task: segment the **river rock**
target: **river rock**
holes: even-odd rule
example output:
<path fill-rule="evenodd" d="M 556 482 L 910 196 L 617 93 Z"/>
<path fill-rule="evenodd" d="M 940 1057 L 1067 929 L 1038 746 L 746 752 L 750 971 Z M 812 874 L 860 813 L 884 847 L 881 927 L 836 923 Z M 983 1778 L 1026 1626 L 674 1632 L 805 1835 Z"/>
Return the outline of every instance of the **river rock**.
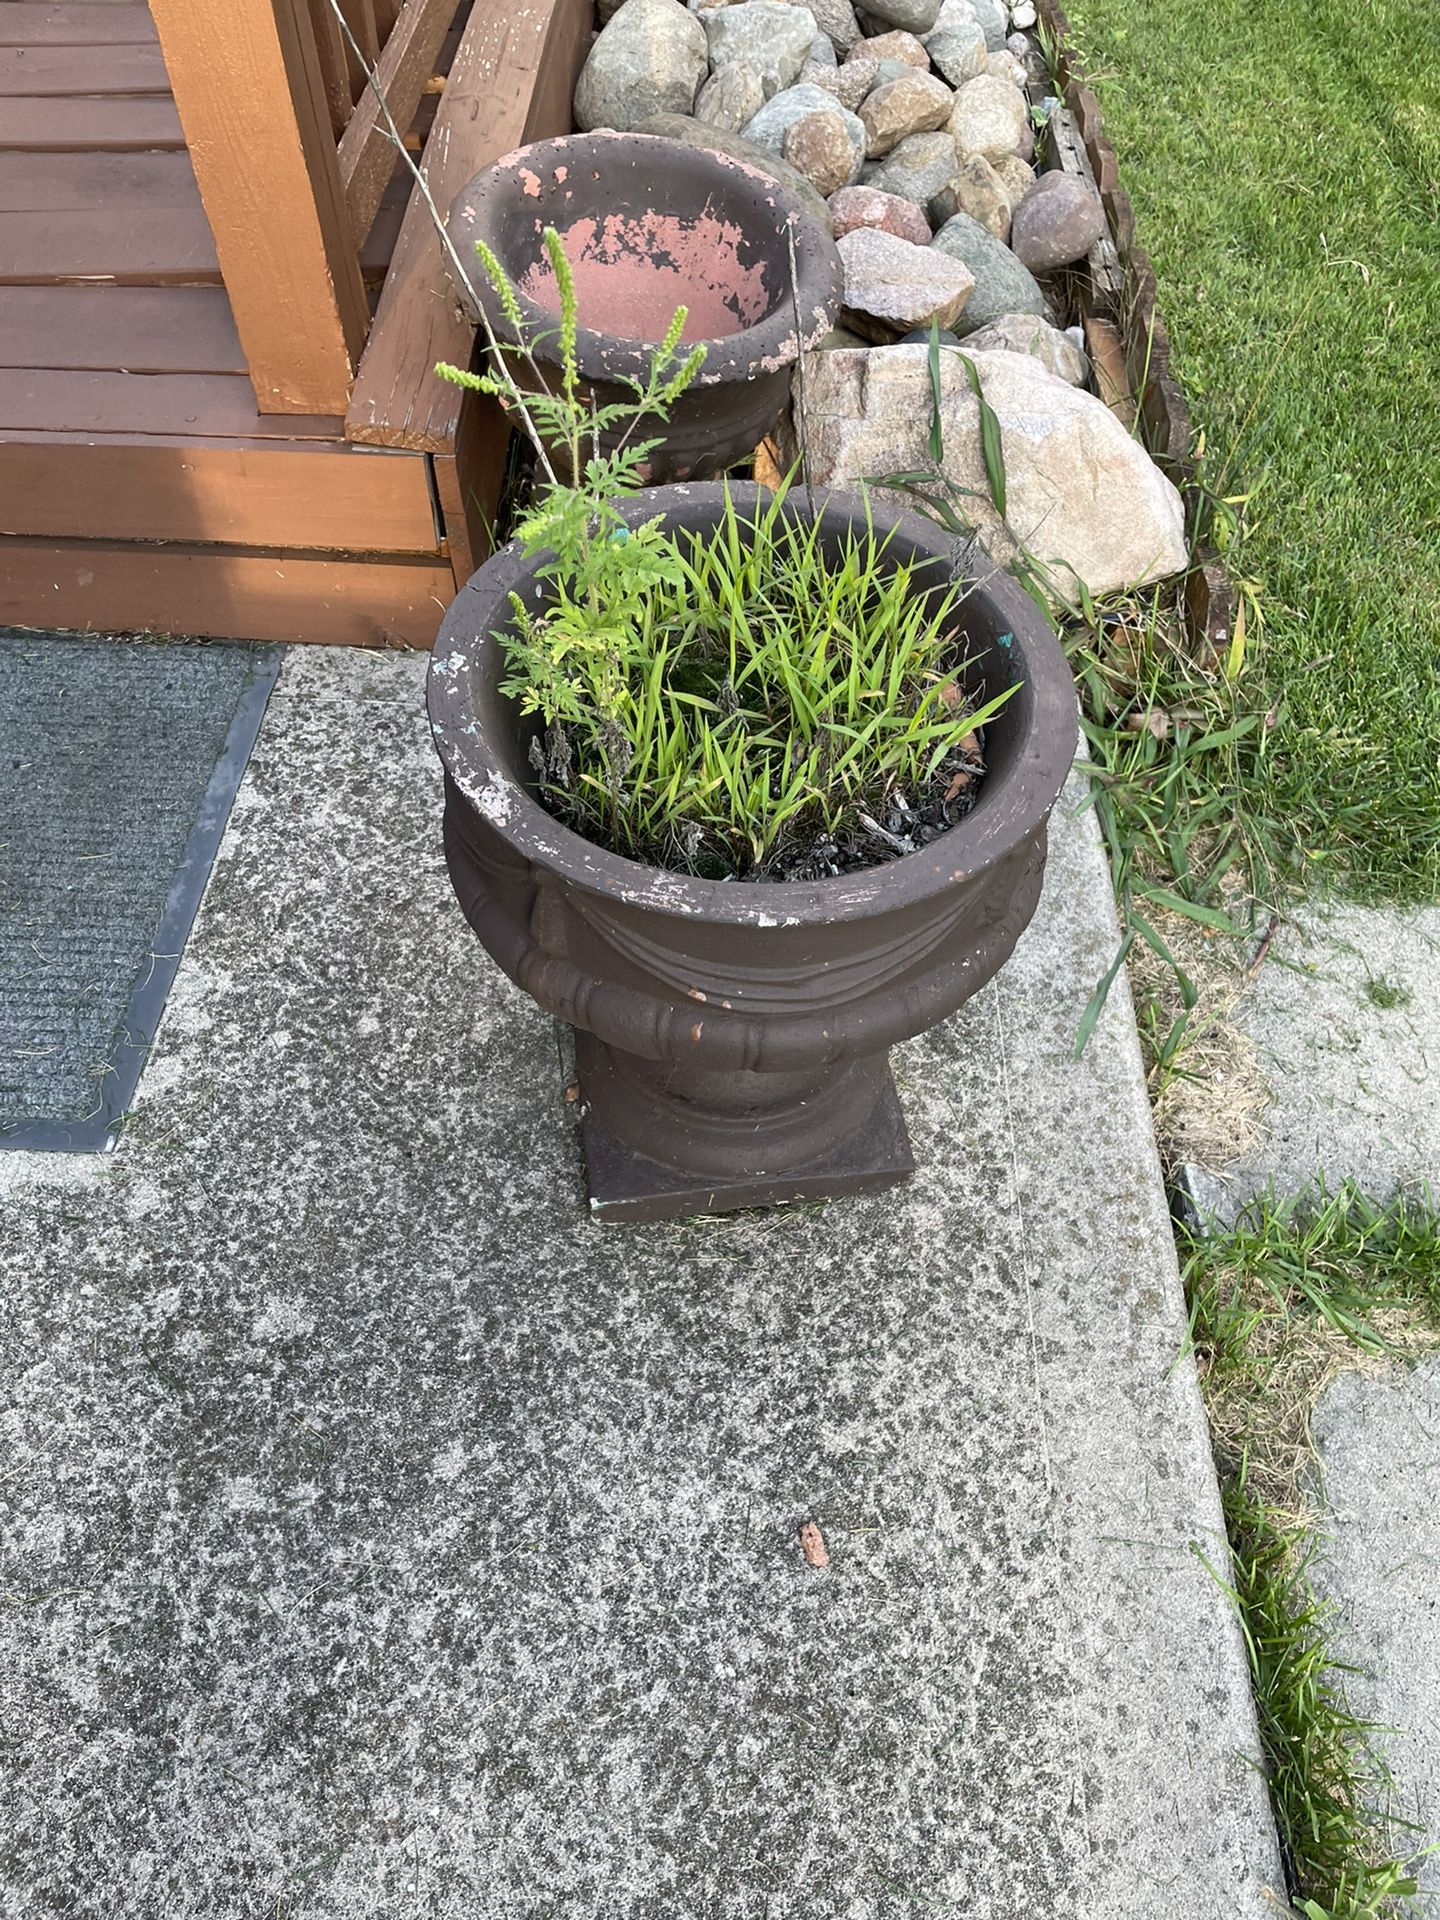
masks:
<path fill-rule="evenodd" d="M 1013 214 L 1011 245 L 1014 253 L 1033 272 L 1047 272 L 1085 257 L 1105 230 L 1105 217 L 1098 195 L 1088 183 L 1057 170 L 1040 174 Z"/>
<path fill-rule="evenodd" d="M 930 63 L 926 47 L 915 34 L 898 29 L 892 29 L 864 41 L 847 54 L 847 59 L 858 57 L 879 60 L 897 59 L 924 72 L 928 72 Z"/>
<path fill-rule="evenodd" d="M 802 70 L 799 83 L 819 86 L 834 96 L 842 106 L 854 113 L 875 85 L 878 75 L 878 62 L 849 59 L 837 66 L 821 67 L 809 61 Z"/>
<path fill-rule="evenodd" d="M 1009 237 L 1012 213 L 1011 202 L 1003 182 L 990 162 L 979 155 L 971 155 L 959 162 L 956 172 L 928 203 L 927 211 L 931 221 L 938 229 L 960 212 L 967 214 L 1002 243 Z"/>
<path fill-rule="evenodd" d="M 635 130 L 657 135 L 703 149 L 728 155 L 789 187 L 827 235 L 832 231 L 828 206 L 807 180 L 772 150 L 759 146 L 740 135 L 700 122 L 692 117 L 659 113 Z"/>
<path fill-rule="evenodd" d="M 891 152 L 904 137 L 939 130 L 949 119 L 955 97 L 944 83 L 929 73 L 911 70 L 901 77 L 878 86 L 863 102 L 858 114 L 866 133 L 866 154 L 876 160 Z"/>
<path fill-rule="evenodd" d="M 924 43 L 929 59 L 947 82 L 957 88 L 987 72 L 989 55 L 982 29 L 964 0 L 944 0 L 936 28 L 927 36 Z"/>
<path fill-rule="evenodd" d="M 739 61 L 720 68 L 702 85 L 694 106 L 695 118 L 706 124 L 737 133 L 763 106 L 765 98 L 761 77 L 754 68 Z"/>
<path fill-rule="evenodd" d="M 782 154 L 784 159 L 811 182 L 817 192 L 827 199 L 857 178 L 861 162 L 857 155 L 846 123 L 849 117 L 836 101 L 830 111 L 815 111 L 804 114 L 790 124 L 783 135 Z"/>
<path fill-rule="evenodd" d="M 941 0 L 868 0 L 866 12 L 881 22 L 885 28 L 900 28 L 917 35 L 927 33 L 933 26 L 939 11 Z"/>
<path fill-rule="evenodd" d="M 704 25 L 711 67 L 716 71 L 738 60 L 758 72 L 767 99 L 794 84 L 810 53 L 818 28 L 813 14 L 808 7 L 789 4 L 789 0 L 744 0 L 704 15 Z"/>
<path fill-rule="evenodd" d="M 955 105 L 947 127 L 961 156 L 975 152 L 990 160 L 1020 151 L 1028 124 L 1028 111 L 1025 97 L 1014 85 L 987 73 L 965 83 L 955 95 Z"/>
<path fill-rule="evenodd" d="M 1163 578 L 1187 565 L 1181 496 L 1099 398 L 1066 383 L 1026 354 L 968 351 L 986 400 L 999 420 L 1008 510 L 1004 523 L 991 504 L 981 440 L 980 412 L 959 353 L 941 352 L 939 375 L 945 475 L 968 494 L 965 505 L 995 561 L 1008 565 L 1025 546 L 1070 594 L 1079 580 L 1096 596 Z M 912 345 L 806 355 L 804 424 L 809 477 L 816 488 L 841 486 L 873 475 L 927 469 L 931 409 L 927 346 Z M 796 458 L 793 443 L 780 449 L 782 467 Z"/>
<path fill-rule="evenodd" d="M 877 228 L 858 228 L 843 235 L 837 243 L 845 271 L 845 306 L 847 313 L 862 322 L 878 323 L 881 330 L 900 331 L 937 322 L 942 327 L 950 326 L 963 309 L 973 286 L 972 277 L 961 261 L 945 259 L 928 246 L 918 246 Z"/>
<path fill-rule="evenodd" d="M 970 216 L 962 212 L 951 217 L 934 237 L 932 248 L 964 262 L 974 278 L 974 291 L 956 330 L 963 335 L 1004 315 L 1019 313 L 1046 314 L 1045 300 L 1041 288 L 1026 268 L 1006 246 Z"/>
<path fill-rule="evenodd" d="M 839 56 L 843 57 L 862 37 L 860 25 L 851 0 L 804 0 L 816 20 L 819 30 L 826 35 Z"/>
<path fill-rule="evenodd" d="M 817 32 L 799 78 L 803 79 L 806 66 L 818 66 L 826 68 L 838 68 L 839 59 L 834 45 L 823 32 Z"/>
<path fill-rule="evenodd" d="M 678 0 L 626 0 L 596 38 L 579 77 L 574 98 L 574 118 L 582 132 L 604 127 L 631 131 L 647 118 L 662 111 L 689 114 L 706 70 L 706 31 Z"/>
<path fill-rule="evenodd" d="M 883 160 L 869 165 L 861 171 L 862 182 L 879 190 L 908 199 L 923 208 L 956 170 L 956 150 L 953 140 L 946 131 L 911 136 L 903 141 Z"/>
<path fill-rule="evenodd" d="M 851 147 L 853 171 L 848 177 L 856 178 L 864 158 L 866 134 L 862 124 L 856 115 L 841 106 L 836 98 L 821 87 L 810 85 L 795 85 L 775 94 L 742 129 L 743 137 L 783 155 L 786 134 L 797 121 L 812 113 L 833 114 L 840 119 Z"/>
<path fill-rule="evenodd" d="M 1010 22 L 1013 27 L 1021 30 L 1034 28 L 1037 23 L 1037 9 L 1032 0 L 1020 0 L 1020 4 L 1010 9 Z"/>
<path fill-rule="evenodd" d="M 828 203 L 836 239 L 849 232 L 865 228 L 883 231 L 916 245 L 928 246 L 931 238 L 930 224 L 924 212 L 911 201 L 866 185 L 849 185 L 833 195 Z"/>
<path fill-rule="evenodd" d="M 1006 351 L 1032 356 L 1048 372 L 1074 386 L 1083 386 L 1088 378 L 1089 364 L 1087 357 L 1068 335 L 1034 314 L 1022 313 L 1003 316 L 974 331 L 966 341 L 967 349 L 977 352 Z"/>

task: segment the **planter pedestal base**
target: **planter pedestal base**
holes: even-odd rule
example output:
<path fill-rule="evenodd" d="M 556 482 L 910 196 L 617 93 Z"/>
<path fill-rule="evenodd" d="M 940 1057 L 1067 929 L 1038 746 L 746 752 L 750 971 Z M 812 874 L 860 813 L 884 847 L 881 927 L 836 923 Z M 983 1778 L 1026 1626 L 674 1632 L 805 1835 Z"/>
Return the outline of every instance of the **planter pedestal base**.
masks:
<path fill-rule="evenodd" d="M 758 1207 L 818 1201 L 883 1190 L 903 1182 L 913 1173 L 915 1164 L 901 1107 L 887 1066 L 883 1088 L 869 1119 L 843 1143 L 809 1165 L 774 1174 L 754 1174 L 725 1179 L 671 1168 L 629 1150 L 614 1139 L 587 1106 L 582 1119 L 582 1136 L 592 1217 L 601 1222 L 651 1222 Z"/>

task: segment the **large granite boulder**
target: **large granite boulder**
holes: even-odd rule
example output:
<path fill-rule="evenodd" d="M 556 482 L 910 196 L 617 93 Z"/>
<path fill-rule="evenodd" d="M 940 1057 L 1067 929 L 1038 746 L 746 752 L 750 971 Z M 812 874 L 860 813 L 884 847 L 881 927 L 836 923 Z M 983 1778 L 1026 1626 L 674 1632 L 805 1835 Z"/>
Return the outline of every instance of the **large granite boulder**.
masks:
<path fill-rule="evenodd" d="M 706 33 L 699 20 L 676 0 L 626 0 L 597 37 L 578 79 L 574 100 L 574 118 L 582 132 L 606 127 L 628 132 L 657 112 L 689 114 L 707 70 Z"/>
<path fill-rule="evenodd" d="M 944 444 L 943 469 L 995 561 L 1009 565 L 1024 550 L 1068 594 L 1081 582 L 1095 595 L 1152 582 L 1184 569 L 1188 559 L 1181 496 L 1102 400 L 1052 375 L 1033 357 L 1005 351 L 968 352 L 986 400 L 999 420 L 1006 484 L 1004 520 L 991 502 L 982 445 L 979 407 L 960 354 L 947 349 L 940 354 L 940 409 Z M 932 468 L 928 452 L 932 405 L 927 346 L 919 344 L 806 355 L 804 424 L 809 476 L 814 487 L 849 485 L 865 477 Z"/>

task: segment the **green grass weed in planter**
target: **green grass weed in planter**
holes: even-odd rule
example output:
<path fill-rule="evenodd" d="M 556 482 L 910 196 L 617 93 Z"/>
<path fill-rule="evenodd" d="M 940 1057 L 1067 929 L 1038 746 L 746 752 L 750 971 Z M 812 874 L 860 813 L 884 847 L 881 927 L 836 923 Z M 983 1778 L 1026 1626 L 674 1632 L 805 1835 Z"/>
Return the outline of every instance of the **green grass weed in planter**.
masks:
<path fill-rule="evenodd" d="M 616 503 L 641 485 L 654 441 L 627 442 L 641 420 L 663 418 L 703 364 L 704 348 L 679 353 L 686 313 L 678 311 L 631 403 L 600 409 L 583 397 L 575 359 L 577 319 L 573 278 L 558 234 L 543 237 L 561 297 L 559 391 L 522 396 L 502 356 L 485 374 L 441 368 L 446 377 L 505 401 L 558 453 L 569 483 L 552 476 L 517 523 L 524 555 L 539 558 L 546 603 L 538 613 L 513 600 L 511 626 L 495 635 L 508 661 L 504 691 L 540 723 L 530 755 L 548 805 L 580 834 L 645 863 L 717 877 L 804 879 L 870 865 L 929 843 L 973 806 L 983 774 L 982 731 L 1010 697 L 1004 692 L 972 709 L 964 699 L 959 609 L 964 587 L 919 591 L 913 566 L 896 560 L 866 514 L 836 555 L 821 542 L 818 523 L 787 516 L 785 486 L 742 518 L 732 499 L 714 533 L 668 535 L 653 521 L 627 525 Z M 523 339 L 522 315 L 497 260 L 482 248 L 481 263 Z M 600 433 L 625 428 L 614 451 L 602 451 Z"/>

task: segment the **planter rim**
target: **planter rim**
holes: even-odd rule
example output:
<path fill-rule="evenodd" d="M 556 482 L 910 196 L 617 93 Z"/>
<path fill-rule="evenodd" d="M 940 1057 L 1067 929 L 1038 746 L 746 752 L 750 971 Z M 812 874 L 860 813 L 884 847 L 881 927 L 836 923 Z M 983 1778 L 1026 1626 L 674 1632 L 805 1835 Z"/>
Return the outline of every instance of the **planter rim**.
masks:
<path fill-rule="evenodd" d="M 1067 777 L 1076 752 L 1077 714 L 1072 675 L 1058 641 L 1028 595 L 1003 573 L 988 579 L 983 588 L 1014 635 L 1033 703 L 1026 743 L 999 772 L 989 773 L 975 809 L 929 845 L 877 866 L 815 881 L 791 882 L 710 879 L 647 865 L 605 848 L 563 824 L 505 769 L 477 723 L 468 685 L 472 655 L 478 647 L 500 645 L 492 635 L 510 601 L 533 577 L 542 554 L 527 562 L 514 540 L 483 565 L 456 597 L 437 638 L 428 674 L 427 701 L 432 734 L 446 773 L 467 802 L 523 857 L 572 885 L 662 914 L 749 927 L 795 927 L 884 914 L 924 901 L 1000 862 L 1048 815 Z M 740 509 L 752 507 L 761 491 L 753 482 L 692 482 L 639 490 L 618 504 L 631 525 L 691 508 L 719 509 L 728 489 Z M 878 532 L 891 532 L 943 563 L 951 542 L 933 522 L 871 499 L 870 516 Z M 866 500 L 854 490 L 830 489 L 816 495 L 816 513 L 863 518 Z M 803 495 L 790 495 L 786 509 L 807 520 L 811 511 Z"/>
<path fill-rule="evenodd" d="M 706 362 L 691 385 L 705 387 L 746 379 L 756 373 L 779 372 L 796 362 L 800 349 L 814 347 L 833 328 L 843 293 L 843 272 L 834 241 L 788 184 L 733 156 L 659 135 L 606 129 L 535 142 L 501 156 L 469 181 L 453 200 L 445 224 L 468 273 L 475 239 L 483 239 L 504 262 L 496 236 L 495 193 L 505 173 L 543 164 L 574 162 L 608 146 L 655 149 L 658 161 L 667 153 L 691 166 L 697 158 L 758 184 L 772 210 L 779 233 L 794 219 L 796 298 L 783 297 L 774 310 L 753 326 L 711 338 L 682 342 L 682 352 L 704 344 Z M 605 334 L 583 325 L 576 333 L 576 357 L 580 376 L 591 384 L 646 377 L 657 342 Z M 498 298 L 482 270 L 471 282 L 491 326 L 502 343 L 513 338 Z M 514 290 L 528 333 L 555 331 L 556 312 L 531 299 L 516 285 Z M 545 364 L 554 364 L 554 348 L 544 339 L 531 350 Z M 796 342 L 796 309 L 802 338 Z"/>

